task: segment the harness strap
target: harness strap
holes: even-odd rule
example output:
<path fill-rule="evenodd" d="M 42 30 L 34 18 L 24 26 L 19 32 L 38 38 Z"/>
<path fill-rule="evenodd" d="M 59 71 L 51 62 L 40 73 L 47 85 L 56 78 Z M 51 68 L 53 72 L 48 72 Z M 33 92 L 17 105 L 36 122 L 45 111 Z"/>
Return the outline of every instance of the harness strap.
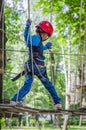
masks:
<path fill-rule="evenodd" d="M 26 63 L 27 69 L 24 70 L 10 80 L 15 81 L 20 78 L 20 77 L 26 75 L 24 74 L 32 75 L 32 73 L 29 68 L 28 62 Z M 45 68 L 45 66 L 40 65 L 36 65 L 37 68 L 39 72 L 40 75 L 37 77 L 41 78 L 44 77 L 45 73 L 46 75 L 46 70 L 45 72 L 41 74 L 40 70 L 38 69 L 40 68 Z M 39 67 L 37 67 L 37 66 L 38 66 Z"/>

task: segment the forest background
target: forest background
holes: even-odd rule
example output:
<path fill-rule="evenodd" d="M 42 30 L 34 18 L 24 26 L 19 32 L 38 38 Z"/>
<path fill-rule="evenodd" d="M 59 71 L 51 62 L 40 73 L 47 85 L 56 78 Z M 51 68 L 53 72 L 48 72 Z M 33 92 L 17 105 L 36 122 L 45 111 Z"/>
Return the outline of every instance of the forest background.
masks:
<path fill-rule="evenodd" d="M 69 61 L 70 63 L 70 72 L 72 73 L 76 73 L 77 69 L 81 68 L 82 56 L 85 52 L 85 36 L 84 38 L 85 30 L 85 25 L 86 5 L 85 0 L 70 0 L 72 1 L 66 0 L 61 0 L 63 1 L 57 0 L 34 0 L 34 2 L 30 0 L 30 17 L 32 21 L 31 29 L 31 33 L 34 34 L 35 32 L 35 27 L 40 21 L 45 20 L 50 20 L 52 16 L 52 23 L 54 27 L 54 32 L 52 37 L 50 40 L 53 44 L 52 50 L 54 53 L 54 60 L 53 65 L 51 60 L 49 51 L 45 52 L 44 54 L 46 58 L 45 62 L 50 80 L 52 80 L 51 73 L 52 73 L 50 68 L 53 66 L 54 68 L 54 81 L 55 87 L 59 95 L 61 96 L 62 100 L 63 107 L 65 108 L 65 97 L 63 94 L 66 90 L 68 79 Z M 23 85 L 25 77 L 22 77 L 18 80 L 14 82 L 11 81 L 11 77 L 12 78 L 17 74 L 23 70 L 25 61 L 27 61 L 28 57 L 28 51 L 25 45 L 24 39 L 23 36 L 25 24 L 28 17 L 27 1 L 21 0 L 15 0 L 11 1 L 7 0 L 9 1 L 5 1 L 4 10 L 5 17 L 6 31 L 6 35 L 7 39 L 6 48 L 7 49 L 6 54 L 6 72 L 4 75 L 3 97 L 3 98 L 10 99 L 13 95 L 13 94 L 17 92 L 19 88 Z M 47 108 L 49 109 L 53 107 L 53 106 L 51 98 L 40 82 L 35 76 L 34 78 L 34 82 L 32 86 L 31 90 L 27 96 L 25 97 L 24 102 L 28 105 L 32 107 L 39 108 Z M 68 57 L 69 55 L 70 53 L 70 57 Z"/>

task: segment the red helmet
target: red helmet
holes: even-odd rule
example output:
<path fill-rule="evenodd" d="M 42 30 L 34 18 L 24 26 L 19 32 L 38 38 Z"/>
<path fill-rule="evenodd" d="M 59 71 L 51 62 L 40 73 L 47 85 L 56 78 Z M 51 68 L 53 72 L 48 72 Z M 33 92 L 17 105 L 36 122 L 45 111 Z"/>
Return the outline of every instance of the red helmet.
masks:
<path fill-rule="evenodd" d="M 48 33 L 49 36 L 51 36 L 53 32 L 53 27 L 50 22 L 46 21 L 43 21 L 39 23 L 36 27 L 41 29 L 45 32 Z"/>

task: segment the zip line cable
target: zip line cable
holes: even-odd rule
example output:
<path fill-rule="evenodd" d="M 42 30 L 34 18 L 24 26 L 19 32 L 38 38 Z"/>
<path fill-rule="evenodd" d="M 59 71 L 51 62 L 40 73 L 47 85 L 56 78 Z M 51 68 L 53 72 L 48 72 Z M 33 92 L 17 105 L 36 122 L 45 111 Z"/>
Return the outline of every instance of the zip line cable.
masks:
<path fill-rule="evenodd" d="M 21 50 L 9 49 L 1 49 L 0 47 L 0 50 L 4 51 L 2 50 L 6 51 L 10 51 L 19 52 L 23 52 L 27 53 L 29 51 Z M 54 55 L 69 55 L 66 53 L 64 54 L 56 52 L 53 52 Z M 85 56 L 85 54 L 77 54 L 73 53 L 75 54 L 71 53 L 70 54 L 70 55 L 81 56 Z M 47 52 L 47 54 L 50 54 L 50 52 Z M 46 54 L 46 53 L 45 52 L 45 54 Z"/>

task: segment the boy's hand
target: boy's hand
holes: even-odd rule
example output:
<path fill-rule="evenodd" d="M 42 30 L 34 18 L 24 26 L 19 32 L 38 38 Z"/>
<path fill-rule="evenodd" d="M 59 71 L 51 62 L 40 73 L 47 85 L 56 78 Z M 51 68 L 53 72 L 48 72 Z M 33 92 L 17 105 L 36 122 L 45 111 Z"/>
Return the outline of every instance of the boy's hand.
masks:
<path fill-rule="evenodd" d="M 47 48 L 47 49 L 51 49 L 52 45 L 52 44 L 53 43 L 49 42 L 46 44 Z"/>
<path fill-rule="evenodd" d="M 26 21 L 26 27 L 28 27 L 29 28 L 31 24 L 32 21 L 29 19 Z"/>

